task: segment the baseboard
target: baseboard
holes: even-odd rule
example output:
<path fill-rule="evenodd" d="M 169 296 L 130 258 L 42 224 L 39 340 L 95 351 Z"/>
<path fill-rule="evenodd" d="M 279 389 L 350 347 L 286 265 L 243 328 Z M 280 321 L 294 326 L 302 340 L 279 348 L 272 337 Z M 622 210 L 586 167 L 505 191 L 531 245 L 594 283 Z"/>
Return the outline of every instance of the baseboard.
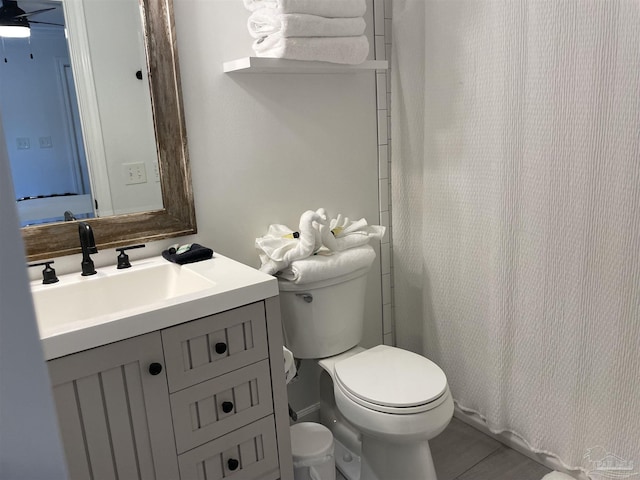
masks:
<path fill-rule="evenodd" d="M 567 474 L 578 480 L 591 480 L 584 472 L 575 470 L 568 470 L 556 457 L 542 453 L 535 452 L 518 436 L 508 431 L 496 433 L 491 431 L 483 418 L 479 415 L 473 412 L 462 410 L 458 404 L 456 404 L 454 414 L 456 418 L 473 427 L 503 444 L 515 450 L 533 460 L 551 469 L 559 471 Z"/>

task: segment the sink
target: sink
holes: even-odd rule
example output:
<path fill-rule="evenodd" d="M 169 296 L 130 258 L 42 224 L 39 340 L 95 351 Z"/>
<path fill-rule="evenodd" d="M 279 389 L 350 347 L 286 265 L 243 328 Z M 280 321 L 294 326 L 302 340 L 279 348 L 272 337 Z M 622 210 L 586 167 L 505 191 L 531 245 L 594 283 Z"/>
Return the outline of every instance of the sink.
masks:
<path fill-rule="evenodd" d="M 218 254 L 213 259 L 181 266 L 167 261 L 160 257 L 132 262 L 132 268 L 118 270 L 113 266 L 98 268 L 97 274 L 85 278 L 78 273 L 59 276 L 60 282 L 43 286 L 38 280 L 31 283 L 32 297 L 46 360 L 138 335 L 234 308 L 278 294 L 277 281 L 272 277 Z"/>
<path fill-rule="evenodd" d="M 74 323 L 91 320 L 105 316 L 134 311 L 142 308 L 147 309 L 172 299 L 201 291 L 215 286 L 215 282 L 176 264 L 166 262 L 139 266 L 130 269 L 107 272 L 100 272 L 93 276 L 83 277 L 78 274 L 61 277 L 61 281 L 56 284 L 48 285 L 33 290 L 33 299 L 40 330 L 50 330 L 59 327 L 67 328 Z"/>

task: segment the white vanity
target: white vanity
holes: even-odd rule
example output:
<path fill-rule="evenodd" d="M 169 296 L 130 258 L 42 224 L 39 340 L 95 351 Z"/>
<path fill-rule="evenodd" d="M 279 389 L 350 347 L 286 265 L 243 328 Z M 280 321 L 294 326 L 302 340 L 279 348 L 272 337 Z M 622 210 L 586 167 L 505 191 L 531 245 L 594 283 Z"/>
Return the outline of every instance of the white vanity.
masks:
<path fill-rule="evenodd" d="M 218 254 L 211 260 L 179 266 L 158 258 L 134 262 L 131 269 L 102 268 L 96 276 L 65 275 L 54 285 L 32 285 L 41 337 L 49 368 L 71 479 L 126 479 L 209 480 L 227 478 L 251 480 L 293 479 L 277 280 Z"/>

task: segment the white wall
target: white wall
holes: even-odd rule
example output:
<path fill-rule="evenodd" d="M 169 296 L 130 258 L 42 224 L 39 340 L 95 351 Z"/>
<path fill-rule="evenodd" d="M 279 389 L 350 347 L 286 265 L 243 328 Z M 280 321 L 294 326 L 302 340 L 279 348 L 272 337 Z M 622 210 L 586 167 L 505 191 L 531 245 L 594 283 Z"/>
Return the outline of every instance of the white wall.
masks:
<path fill-rule="evenodd" d="M 26 275 L 22 243 L 19 232 L 7 152 L 0 141 L 0 245 L 0 264 L 2 268 L 0 279 L 0 478 L 15 480 L 64 480 L 67 476 L 50 386 L 40 344 Z M 0 138 L 2 135 L 2 124 L 0 120 Z"/>

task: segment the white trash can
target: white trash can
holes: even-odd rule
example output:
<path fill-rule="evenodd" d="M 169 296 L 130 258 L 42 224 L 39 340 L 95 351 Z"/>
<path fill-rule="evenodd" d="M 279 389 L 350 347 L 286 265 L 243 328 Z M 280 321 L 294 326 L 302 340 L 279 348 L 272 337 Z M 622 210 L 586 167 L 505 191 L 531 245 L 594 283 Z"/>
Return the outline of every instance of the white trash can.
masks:
<path fill-rule="evenodd" d="M 294 472 L 294 480 L 335 480 L 334 440 L 331 431 L 321 424 L 309 422 L 301 422 L 290 427 Z"/>

